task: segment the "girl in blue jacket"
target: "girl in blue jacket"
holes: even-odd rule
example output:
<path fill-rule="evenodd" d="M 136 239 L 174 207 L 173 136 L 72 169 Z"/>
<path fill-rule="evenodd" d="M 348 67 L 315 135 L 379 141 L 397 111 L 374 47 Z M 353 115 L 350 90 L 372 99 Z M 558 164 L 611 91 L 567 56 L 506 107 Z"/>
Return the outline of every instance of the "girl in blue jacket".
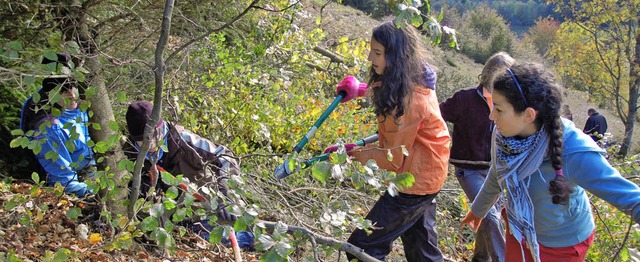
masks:
<path fill-rule="evenodd" d="M 88 114 L 79 108 L 78 100 L 79 100 L 78 88 L 82 84 L 70 78 L 60 78 L 50 77 L 43 80 L 42 87 L 37 93 L 37 98 L 31 97 L 24 103 L 21 113 L 21 128 L 30 140 L 40 141 L 41 149 L 33 151 L 40 164 L 46 173 L 46 182 L 49 187 L 59 183 L 65 188 L 64 193 L 82 196 L 93 193 L 81 179 L 89 177 L 93 175 L 92 171 L 95 165 L 92 149 L 89 145 Z M 71 57 L 64 53 L 58 53 L 58 61 L 52 61 L 45 58 L 43 64 L 55 63 L 56 71 L 61 66 L 68 68 Z"/>
<path fill-rule="evenodd" d="M 462 223 L 469 225 L 475 230 L 502 192 L 506 192 L 507 201 L 506 212 L 508 223 L 507 228 L 505 261 L 584 261 L 589 247 L 593 243 L 595 226 L 587 191 L 611 204 L 631 216 L 635 222 L 640 223 L 640 189 L 638 185 L 622 177 L 603 156 L 605 152 L 589 137 L 576 128 L 571 121 L 560 118 L 561 97 L 559 87 L 554 78 L 542 65 L 530 63 L 517 63 L 496 76 L 494 80 L 493 100 L 494 106 L 489 118 L 496 123 L 492 138 L 492 161 L 489 175 Z"/>

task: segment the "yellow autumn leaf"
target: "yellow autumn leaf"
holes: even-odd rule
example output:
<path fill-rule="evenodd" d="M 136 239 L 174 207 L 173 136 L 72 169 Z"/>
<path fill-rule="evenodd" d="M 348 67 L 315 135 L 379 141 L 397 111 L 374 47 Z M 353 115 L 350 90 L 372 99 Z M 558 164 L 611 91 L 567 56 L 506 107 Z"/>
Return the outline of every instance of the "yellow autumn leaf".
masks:
<path fill-rule="evenodd" d="M 102 241 L 102 238 L 100 234 L 98 233 L 94 233 L 90 235 L 89 240 L 90 244 L 94 245 Z"/>

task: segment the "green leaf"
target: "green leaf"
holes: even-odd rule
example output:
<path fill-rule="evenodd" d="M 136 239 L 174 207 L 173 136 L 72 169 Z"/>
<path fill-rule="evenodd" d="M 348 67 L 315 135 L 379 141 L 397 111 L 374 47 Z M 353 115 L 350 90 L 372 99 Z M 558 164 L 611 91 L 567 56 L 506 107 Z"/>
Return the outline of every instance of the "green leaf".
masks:
<path fill-rule="evenodd" d="M 23 137 L 19 137 L 12 139 L 12 141 L 10 143 L 10 148 L 16 148 L 20 146 L 21 146 L 21 138 Z"/>
<path fill-rule="evenodd" d="M 140 210 L 140 209 L 145 202 L 145 199 L 144 198 L 141 198 L 137 199 L 134 205 L 134 210 L 136 211 Z"/>
<path fill-rule="evenodd" d="M 331 153 L 329 157 L 330 163 L 335 164 L 340 164 L 345 163 L 348 157 L 346 150 L 342 150 L 340 148 L 337 152 Z"/>
<path fill-rule="evenodd" d="M 123 103 L 127 101 L 127 99 L 126 95 L 123 91 L 119 91 L 116 95 L 116 102 L 121 103 Z"/>
<path fill-rule="evenodd" d="M 69 256 L 71 253 L 71 251 L 69 249 L 65 248 L 60 248 L 55 254 L 53 260 L 55 262 L 64 262 L 69 260 Z"/>
<path fill-rule="evenodd" d="M 175 201 L 171 199 L 165 199 L 167 200 L 163 201 L 163 205 L 166 210 L 171 210 L 175 208 L 176 206 Z"/>
<path fill-rule="evenodd" d="M 24 131 L 20 129 L 15 129 L 11 131 L 11 135 L 16 136 L 20 136 L 24 135 Z"/>
<path fill-rule="evenodd" d="M 22 43 L 18 41 L 11 41 L 7 43 L 7 47 L 12 50 L 17 51 L 22 51 L 23 49 Z"/>
<path fill-rule="evenodd" d="M 93 123 L 91 124 L 93 129 L 98 130 L 102 130 L 102 128 L 100 124 L 98 123 Z"/>
<path fill-rule="evenodd" d="M 95 147 L 93 148 L 96 153 L 101 153 L 99 154 L 106 153 L 109 149 L 109 145 L 104 141 L 98 141 L 100 142 L 96 143 Z"/>
<path fill-rule="evenodd" d="M 423 21 L 422 17 L 418 14 L 413 14 L 411 17 L 411 24 L 416 27 L 422 25 Z"/>
<path fill-rule="evenodd" d="M 32 180 L 37 184 L 40 182 L 40 178 L 38 173 L 37 172 L 33 172 L 31 176 Z"/>
<path fill-rule="evenodd" d="M 159 224 L 156 218 L 152 216 L 147 216 L 140 224 L 141 228 L 144 232 L 148 232 L 152 231 L 157 228 L 158 228 Z"/>
<path fill-rule="evenodd" d="M 409 172 L 405 172 L 396 176 L 396 177 L 393 181 L 393 182 L 402 188 L 408 188 L 412 186 L 414 184 L 415 180 L 414 176 L 410 173 Z"/>
<path fill-rule="evenodd" d="M 51 160 L 52 162 L 56 162 L 59 157 L 59 155 L 57 151 L 53 150 L 48 152 L 45 155 L 45 159 Z"/>
<path fill-rule="evenodd" d="M 151 209 L 149 211 L 149 215 L 155 217 L 160 217 L 163 215 L 165 210 L 164 209 L 162 204 L 160 203 L 155 203 Z"/>
<path fill-rule="evenodd" d="M 291 170 L 291 172 L 295 172 L 297 169 L 297 162 L 293 159 L 288 159 L 290 160 L 286 160 L 286 164 L 288 165 L 289 170 Z"/>
<path fill-rule="evenodd" d="M 276 243 L 271 236 L 264 234 L 263 234 L 258 237 L 258 242 L 259 242 L 258 246 L 263 250 L 268 250 L 272 248 Z"/>
<path fill-rule="evenodd" d="M 18 203 L 14 201 L 13 200 L 12 198 L 11 200 L 6 203 L 4 209 L 8 211 L 10 211 L 17 206 L 18 206 Z"/>
<path fill-rule="evenodd" d="M 48 59 L 52 61 L 56 61 L 58 60 L 56 52 L 52 50 L 46 50 L 43 52 L 43 56 Z"/>
<path fill-rule="evenodd" d="M 183 221 L 186 218 L 187 214 L 187 209 L 185 208 L 181 208 L 177 209 L 175 213 L 174 213 L 172 217 L 172 221 L 177 222 Z"/>
<path fill-rule="evenodd" d="M 172 186 L 165 192 L 165 196 L 170 199 L 176 199 L 178 196 L 179 195 L 179 191 L 177 187 L 176 186 Z M 163 174 L 164 176 L 164 173 Z"/>
<path fill-rule="evenodd" d="M 33 94 L 32 97 L 33 102 L 37 104 L 39 101 L 40 103 L 41 98 L 40 94 L 37 92 Z"/>
<path fill-rule="evenodd" d="M 169 248 L 174 245 L 173 240 L 173 239 L 170 234 L 169 235 L 166 229 L 159 227 L 161 228 L 157 228 L 154 232 L 154 235 L 158 245 L 161 247 L 165 248 Z"/>
<path fill-rule="evenodd" d="M 261 256 L 260 261 L 263 262 L 281 262 L 288 261 L 288 260 L 279 255 L 276 250 L 271 250 L 265 254 Z"/>
<path fill-rule="evenodd" d="M 331 176 L 331 164 L 323 161 L 321 162 L 317 162 L 313 164 L 312 169 L 312 177 L 319 181 L 324 182 L 328 180 Z"/>
<path fill-rule="evenodd" d="M 115 121 L 109 121 L 108 126 L 112 131 L 117 131 L 115 132 L 119 131 L 119 126 L 117 122 Z"/>
<path fill-rule="evenodd" d="M 282 257 L 287 257 L 290 252 L 292 251 L 292 247 L 289 243 L 283 242 L 278 242 L 275 246 L 274 248 L 277 253 Z"/>
<path fill-rule="evenodd" d="M 78 217 L 82 214 L 82 210 L 78 207 L 72 207 L 66 212 L 66 216 L 71 219 L 73 220 L 77 220 Z"/>
<path fill-rule="evenodd" d="M 209 236 L 209 243 L 214 244 L 220 243 L 223 237 L 224 232 L 224 228 L 222 227 L 216 227 L 212 229 Z"/>
<path fill-rule="evenodd" d="M 163 172 L 161 176 L 161 180 L 166 184 L 175 186 L 179 184 L 180 182 L 180 180 L 176 179 L 173 175 L 167 172 Z"/>

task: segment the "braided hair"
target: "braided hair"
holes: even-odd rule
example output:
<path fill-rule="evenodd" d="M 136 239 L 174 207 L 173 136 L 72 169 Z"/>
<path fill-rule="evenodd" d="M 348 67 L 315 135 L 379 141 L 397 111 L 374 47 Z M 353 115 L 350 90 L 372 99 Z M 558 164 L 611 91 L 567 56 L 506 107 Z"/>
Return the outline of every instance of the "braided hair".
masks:
<path fill-rule="evenodd" d="M 369 73 L 370 75 L 369 84 L 380 81 L 381 85 L 380 88 L 374 88 L 372 94 L 372 99 L 375 114 L 382 117 L 392 116 L 396 122 L 405 112 L 406 99 L 412 91 L 412 84 L 423 84 L 422 74 L 426 67 L 434 68 L 425 62 L 431 60 L 422 41 L 421 36 L 415 28 L 409 24 L 397 25 L 392 21 L 387 21 L 374 28 L 371 36 L 384 47 L 386 66 L 382 75 L 378 75 L 372 67 Z"/>
<path fill-rule="evenodd" d="M 505 97 L 513 107 L 516 113 L 521 113 L 530 107 L 537 111 L 537 115 L 534 123 L 538 129 L 544 127 L 547 131 L 550 137 L 548 154 L 556 174 L 555 178 L 550 182 L 549 189 L 554 204 L 567 204 L 572 190 L 562 172 L 563 127 L 560 117 L 560 111 L 562 103 L 560 88 L 553 75 L 540 64 L 534 63 L 517 63 L 511 67 L 497 75 L 493 83 L 494 92 L 498 92 Z"/>

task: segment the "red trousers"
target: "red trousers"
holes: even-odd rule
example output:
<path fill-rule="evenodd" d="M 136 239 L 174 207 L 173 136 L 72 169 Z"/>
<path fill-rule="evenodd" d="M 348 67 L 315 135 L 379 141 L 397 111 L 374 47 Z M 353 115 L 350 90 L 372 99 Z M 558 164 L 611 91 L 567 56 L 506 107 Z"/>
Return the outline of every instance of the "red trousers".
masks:
<path fill-rule="evenodd" d="M 594 240 L 594 231 L 585 241 L 584 241 L 573 246 L 563 247 L 546 247 L 539 243 L 540 259 L 543 262 L 581 262 L 585 261 L 588 250 Z M 507 222 L 506 239 L 506 248 L 505 261 L 514 262 L 523 262 L 522 252 L 524 252 L 525 258 L 524 262 L 534 261 L 529 250 L 525 245 L 521 245 L 513 235 L 512 236 Z M 506 217 L 505 213 L 503 209 L 503 217 Z"/>

